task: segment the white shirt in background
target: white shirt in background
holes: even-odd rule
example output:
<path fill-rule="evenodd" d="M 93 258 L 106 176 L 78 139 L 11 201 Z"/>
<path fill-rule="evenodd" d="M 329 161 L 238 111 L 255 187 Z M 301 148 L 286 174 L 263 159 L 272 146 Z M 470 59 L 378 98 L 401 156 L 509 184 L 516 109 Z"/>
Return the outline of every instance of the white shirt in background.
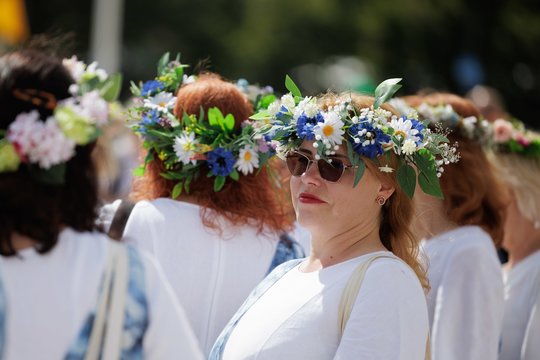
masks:
<path fill-rule="evenodd" d="M 540 359 L 540 335 L 538 331 L 540 327 L 540 317 L 539 315 L 540 309 L 536 308 L 540 294 L 540 250 L 523 259 L 508 271 L 504 271 L 505 289 L 505 308 L 502 335 L 502 345 L 499 360 L 527 360 Z M 522 351 L 525 356 L 521 357 Z"/>
<path fill-rule="evenodd" d="M 202 223 L 200 215 L 201 206 L 183 202 L 162 198 L 151 201 L 141 201 L 134 208 L 128 221 L 124 234 L 125 241 L 133 243 L 150 252 L 157 258 L 183 307 L 205 354 L 208 355 L 216 339 L 222 330 L 252 290 L 267 274 L 278 243 L 278 235 L 268 236 L 257 234 L 257 228 L 249 226 L 233 227 L 222 220 L 223 233 L 221 237 L 216 231 L 206 228 Z"/>
<path fill-rule="evenodd" d="M 340 300 L 346 284 L 356 267 L 373 255 L 390 252 L 378 252 L 358 257 L 314 272 L 304 273 L 296 266 L 275 283 L 243 316 L 227 341 L 223 353 L 222 360 L 252 360 L 301 359 L 318 360 L 341 359 L 377 359 L 424 360 L 428 328 L 428 319 L 425 298 L 419 280 L 411 269 L 398 260 L 384 258 L 375 260 L 368 269 L 344 332 L 340 339 L 338 311 Z"/>
<path fill-rule="evenodd" d="M 429 259 L 428 275 L 431 287 L 427 297 L 429 314 L 431 324 L 432 356 L 433 360 L 496 360 L 499 352 L 504 303 L 503 294 L 503 284 L 498 257 L 490 236 L 478 226 L 463 226 L 422 242 L 422 247 Z"/>
<path fill-rule="evenodd" d="M 67 228 L 61 232 L 56 246 L 48 253 L 41 255 L 32 248 L 21 250 L 18 257 L 0 257 L 0 271 L 6 299 L 5 349 L 2 360 L 35 359 L 52 360 L 63 359 L 69 349 L 78 337 L 89 314 L 95 310 L 98 300 L 99 288 L 105 265 L 108 238 L 101 233 L 80 233 Z M 140 253 L 144 271 L 149 323 L 143 342 L 144 359 L 202 359 L 198 345 L 183 311 L 174 296 L 161 271 L 153 259 L 146 254 Z"/>

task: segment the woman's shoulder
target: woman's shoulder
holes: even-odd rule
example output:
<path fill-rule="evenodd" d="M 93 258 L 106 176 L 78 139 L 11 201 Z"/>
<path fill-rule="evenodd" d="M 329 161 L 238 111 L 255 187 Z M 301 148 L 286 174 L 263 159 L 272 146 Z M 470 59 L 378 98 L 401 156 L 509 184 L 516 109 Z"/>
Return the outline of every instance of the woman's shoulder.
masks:
<path fill-rule="evenodd" d="M 383 278 L 390 280 L 394 280 L 398 282 L 404 281 L 409 282 L 414 282 L 418 281 L 417 277 L 413 270 L 401 259 L 389 252 L 388 254 L 384 253 L 373 261 L 366 271 L 366 275 Z"/>
<path fill-rule="evenodd" d="M 372 262 L 366 271 L 363 283 L 361 288 L 359 294 L 365 296 L 372 298 L 383 298 L 393 302 L 400 302 L 404 299 L 415 299 L 422 303 L 425 301 L 425 295 L 420 282 L 416 274 L 404 261 L 393 255 L 378 258 Z"/>
<path fill-rule="evenodd" d="M 488 233 L 478 226 L 470 226 L 462 226 L 448 232 L 439 235 L 425 242 L 425 246 L 429 251 L 429 247 L 438 248 L 442 247 L 447 248 L 448 252 L 461 255 L 461 254 L 471 252 L 484 252 L 493 253 L 496 251 L 492 240 Z"/>

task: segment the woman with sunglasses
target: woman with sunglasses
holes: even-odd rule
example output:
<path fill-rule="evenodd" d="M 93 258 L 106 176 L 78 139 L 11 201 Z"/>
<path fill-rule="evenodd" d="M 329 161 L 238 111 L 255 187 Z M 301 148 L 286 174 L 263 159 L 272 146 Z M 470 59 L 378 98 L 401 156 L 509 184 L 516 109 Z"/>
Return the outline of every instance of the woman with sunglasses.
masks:
<path fill-rule="evenodd" d="M 254 291 L 221 334 L 212 351 L 210 359 L 425 359 L 428 339 L 428 319 L 424 292 L 429 289 L 424 268 L 417 260 L 418 244 L 409 227 L 413 213 L 412 194 L 416 180 L 414 165 L 421 171 L 423 190 L 438 195 L 437 177 L 432 153 L 421 144 L 452 153 L 449 147 L 425 138 L 425 130 L 416 119 L 397 118 L 387 106 L 378 107 L 397 89 L 390 80 L 379 86 L 377 99 L 344 93 L 340 96 L 327 95 L 317 101 L 311 98 L 302 99 L 296 87 L 288 80 L 292 92 L 270 107 L 268 113 L 260 114 L 254 118 L 269 118 L 268 132 L 278 143 L 292 176 L 290 183 L 292 199 L 299 223 L 312 233 L 312 250 L 306 259 L 288 262 L 274 270 Z"/>

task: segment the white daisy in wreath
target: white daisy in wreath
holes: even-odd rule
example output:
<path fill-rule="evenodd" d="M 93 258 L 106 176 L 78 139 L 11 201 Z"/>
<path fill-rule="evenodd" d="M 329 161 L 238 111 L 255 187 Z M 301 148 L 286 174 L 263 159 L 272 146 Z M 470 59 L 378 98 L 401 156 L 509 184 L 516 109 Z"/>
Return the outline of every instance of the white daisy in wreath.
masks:
<path fill-rule="evenodd" d="M 191 162 L 194 166 L 196 164 L 196 160 L 194 157 L 198 142 L 195 138 L 195 134 L 191 132 L 192 133 L 187 134 L 183 134 L 175 138 L 173 147 L 176 155 L 181 162 L 186 165 Z"/>
<path fill-rule="evenodd" d="M 242 149 L 240 149 L 239 153 L 239 157 L 235 164 L 235 166 L 243 175 L 247 175 L 253 172 L 255 168 L 259 168 L 259 156 L 256 149 L 250 146 L 247 146 Z"/>
<path fill-rule="evenodd" d="M 150 109 L 158 110 L 163 113 L 167 113 L 175 106 L 176 102 L 176 97 L 172 93 L 166 92 L 160 92 L 154 96 L 144 100 L 144 106 Z"/>
<path fill-rule="evenodd" d="M 344 124 L 339 114 L 334 112 L 327 112 L 323 114 L 324 122 L 318 124 L 314 126 L 313 131 L 315 135 L 316 139 L 319 139 L 326 143 L 325 140 L 327 140 L 330 145 L 340 145 L 342 142 L 344 132 L 342 128 L 343 128 Z"/>

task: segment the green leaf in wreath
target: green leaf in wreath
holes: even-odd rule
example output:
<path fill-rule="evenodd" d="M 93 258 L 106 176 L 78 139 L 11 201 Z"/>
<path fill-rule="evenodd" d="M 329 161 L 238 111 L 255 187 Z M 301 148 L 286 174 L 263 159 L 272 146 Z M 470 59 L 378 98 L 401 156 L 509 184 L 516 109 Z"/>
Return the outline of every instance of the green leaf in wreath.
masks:
<path fill-rule="evenodd" d="M 226 179 L 226 177 L 222 176 L 216 176 L 215 180 L 214 181 L 214 191 L 216 192 L 220 191 L 223 187 L 225 183 Z"/>
<path fill-rule="evenodd" d="M 436 176 L 436 167 L 435 160 L 431 153 L 426 149 L 421 149 L 415 153 L 414 152 L 413 158 L 414 162 L 420 173 L 424 173 L 430 176 Z"/>
<path fill-rule="evenodd" d="M 398 168 L 397 173 L 397 178 L 399 186 L 402 188 L 409 198 L 412 198 L 414 194 L 416 185 L 416 173 L 415 169 L 411 166 L 405 163 L 404 163 Z"/>
<path fill-rule="evenodd" d="M 208 110 L 208 121 L 210 126 L 216 127 L 220 126 L 223 122 L 223 114 L 218 108 L 214 107 Z"/>
<path fill-rule="evenodd" d="M 144 175 L 145 171 L 145 167 L 144 164 L 133 169 L 133 173 L 132 171 L 133 176 L 138 177 L 140 177 Z"/>
<path fill-rule="evenodd" d="M 431 174 L 427 174 L 421 171 L 418 176 L 419 184 L 424 193 L 434 196 L 440 199 L 444 199 L 444 196 L 441 190 L 438 177 Z"/>
<path fill-rule="evenodd" d="M 118 97 L 120 93 L 122 84 L 122 75 L 118 73 L 109 77 L 101 86 L 100 93 L 104 100 L 108 102 L 115 101 Z"/>
<path fill-rule="evenodd" d="M 238 181 L 239 179 L 239 174 L 237 170 L 233 170 L 229 175 L 233 180 Z"/>
<path fill-rule="evenodd" d="M 229 132 L 233 130 L 234 129 L 235 121 L 234 116 L 231 114 L 227 114 L 227 115 L 224 119 L 224 123 L 225 127 Z"/>
<path fill-rule="evenodd" d="M 164 53 L 158 62 L 158 67 L 157 72 L 159 76 L 163 75 L 170 61 L 170 53 L 168 52 Z"/>
<path fill-rule="evenodd" d="M 364 160 L 360 157 L 358 157 L 359 161 L 357 165 L 355 166 L 357 166 L 354 179 L 353 187 L 356 187 L 360 181 L 365 171 L 366 166 Z"/>
<path fill-rule="evenodd" d="M 263 110 L 262 110 L 257 113 L 249 117 L 249 119 L 254 120 L 263 120 L 270 119 L 271 117 L 270 113 L 267 112 L 269 111 Z"/>
<path fill-rule="evenodd" d="M 178 182 L 173 188 L 172 193 L 172 199 L 175 199 L 179 197 L 182 192 L 183 187 L 183 183 L 182 182 Z"/>
<path fill-rule="evenodd" d="M 290 75 L 286 75 L 285 84 L 286 87 L 296 99 L 296 97 L 300 97 L 302 96 L 300 91 L 296 84 L 294 82 L 289 76 Z"/>
<path fill-rule="evenodd" d="M 397 84 L 403 79 L 399 78 L 392 78 L 386 80 L 379 84 L 375 90 L 375 99 L 374 103 L 373 108 L 376 109 L 391 98 L 403 85 Z"/>

